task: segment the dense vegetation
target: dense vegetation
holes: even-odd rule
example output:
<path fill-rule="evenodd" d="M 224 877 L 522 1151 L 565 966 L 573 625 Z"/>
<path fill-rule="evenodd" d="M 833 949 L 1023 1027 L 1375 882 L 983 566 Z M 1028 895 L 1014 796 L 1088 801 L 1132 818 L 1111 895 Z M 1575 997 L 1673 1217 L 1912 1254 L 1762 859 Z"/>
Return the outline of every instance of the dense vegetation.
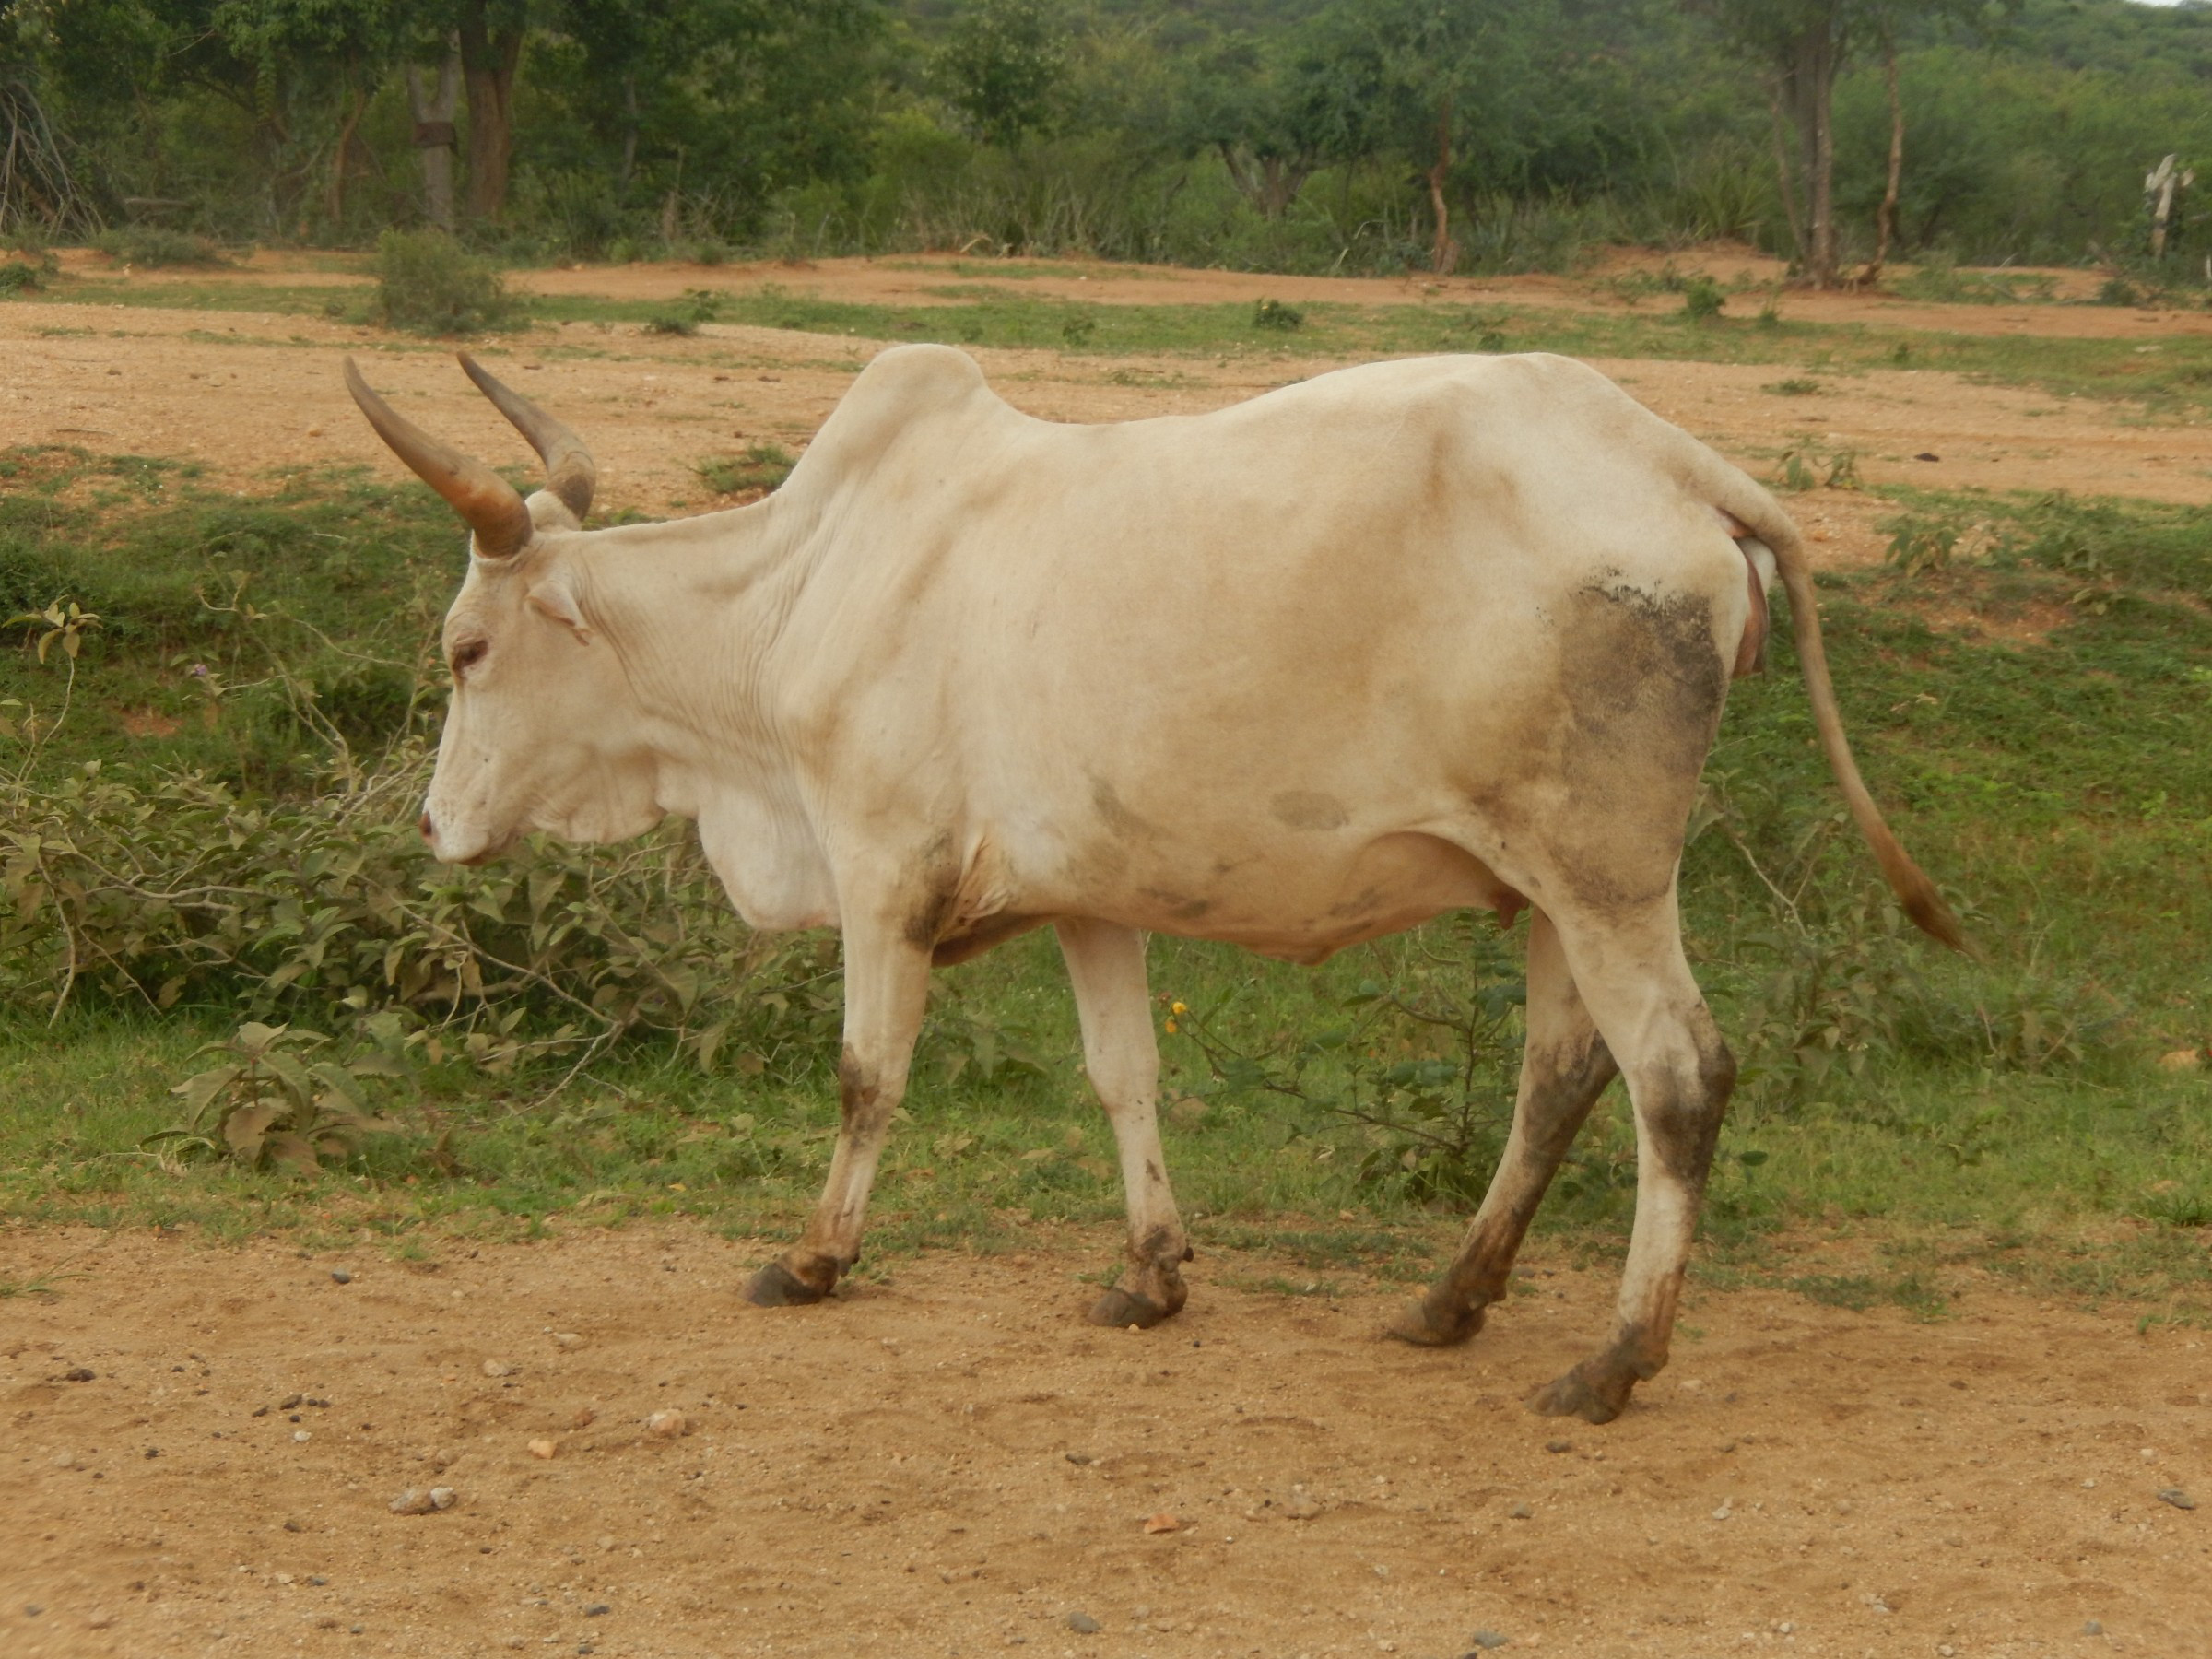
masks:
<path fill-rule="evenodd" d="M 1891 68 L 1904 132 L 1891 253 L 1946 252 L 1963 262 L 2124 260 L 2148 246 L 2143 177 L 2166 154 L 2212 162 L 2212 9 L 2100 0 L 0 0 L 0 229 L 59 236 L 106 229 L 219 239 L 364 245 L 387 228 L 444 223 L 512 257 L 594 258 L 761 247 L 794 252 L 946 248 L 1103 255 L 1279 269 L 1556 267 L 1599 241 L 1743 238 L 1801 257 L 1819 250 L 1813 157 L 1833 149 L 1832 262 L 1873 253 L 1888 183 Z M 2167 253 L 2194 267 L 2211 251 L 2185 191 Z"/>

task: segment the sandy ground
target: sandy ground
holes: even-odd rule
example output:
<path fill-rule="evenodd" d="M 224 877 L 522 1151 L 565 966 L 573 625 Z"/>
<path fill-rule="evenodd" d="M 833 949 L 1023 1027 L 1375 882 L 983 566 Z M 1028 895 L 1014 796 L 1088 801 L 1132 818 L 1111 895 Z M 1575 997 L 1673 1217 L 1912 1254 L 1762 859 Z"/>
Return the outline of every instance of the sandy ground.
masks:
<path fill-rule="evenodd" d="M 352 409 L 339 382 L 339 358 L 351 352 L 406 414 L 459 446 L 499 463 L 522 458 L 523 447 L 436 346 L 321 319 L 258 313 L 156 311 L 86 300 L 0 305 L 0 444 L 53 443 L 195 459 L 234 488 L 265 489 L 275 468 L 360 464 L 394 479 L 406 476 Z M 1781 367 L 1600 360 L 1636 396 L 1765 478 L 1776 477 L 1783 451 L 1801 446 L 1824 458 L 1851 450 L 1865 480 L 1956 488 L 2120 493 L 2184 503 L 2212 502 L 2212 424 L 2147 417 L 2135 406 L 1974 384 L 1946 372 L 1901 370 L 1834 376 Z M 480 347 L 488 363 L 578 429 L 600 458 L 604 505 L 662 515 L 718 506 L 694 465 L 760 441 L 802 447 L 880 341 L 711 324 L 690 338 L 650 336 L 632 325 L 542 324 Z M 1257 349 L 1221 358 L 1103 358 L 1044 351 L 977 349 L 995 385 L 1019 408 L 1053 420 L 1109 420 L 1204 411 L 1321 372 L 1334 364 Z M 529 274 L 530 282 L 635 298 L 700 285 L 738 288 L 771 281 L 832 299 L 912 299 L 946 286 L 952 262 L 834 261 L 802 268 L 655 266 Z M 2212 316 L 2161 316 L 2095 307 L 1912 307 L 1884 298 L 1803 297 L 1849 321 L 1928 315 L 1946 327 L 1976 326 L 2016 309 L 2040 328 L 2159 333 L 2212 327 Z M 1114 276 L 1087 286 L 1071 275 L 1032 275 L 1019 281 L 1023 292 L 1090 287 L 1123 302 L 1303 294 L 1282 280 L 1227 273 L 1145 271 Z M 1864 562 L 1882 556 L 1888 507 L 1848 491 L 1816 491 L 1792 503 L 1833 562 Z M 1403 302 L 1424 284 L 1303 278 L 1338 294 Z M 1516 300 L 1568 291 L 1560 278 L 1481 286 Z M 233 279 L 300 280 L 276 261 Z M 1772 387 L 1809 376 L 1822 390 L 1788 396 Z M 185 280 L 160 274 L 110 280 Z"/>
<path fill-rule="evenodd" d="M 894 1263 L 829 1308 L 766 1313 L 737 1304 L 739 1275 L 770 1247 L 643 1229 L 526 1246 L 447 1246 L 438 1262 L 400 1265 L 370 1249 L 312 1260 L 271 1244 L 228 1252 L 137 1233 L 0 1232 L 0 1286 L 52 1276 L 57 1295 L 0 1299 L 0 1656 L 586 1653 L 624 1654 L 1413 1655 L 1453 1659 L 1488 1638 L 1578 1659 L 1759 1653 L 1864 1656 L 2212 1653 L 2212 1338 L 1971 1288 L 1943 1324 L 1844 1312 L 1781 1293 L 1702 1294 L 1689 1311 L 1676 1365 L 1606 1430 L 1530 1418 L 1517 1402 L 1595 1342 L 1614 1280 L 1537 1253 L 1526 1288 L 1472 1347 L 1441 1355 L 1382 1345 L 1372 1333 L 1403 1289 L 1351 1278 L 1337 1300 L 1260 1293 L 1266 1265 L 1201 1256 L 1185 1315 L 1144 1336 L 1086 1328 L 1077 1272 L 1110 1257 L 1112 1239 L 1054 1234 L 1010 1261 L 944 1253 Z M 259 492 L 290 468 L 351 465 L 402 477 L 343 395 L 337 361 L 349 351 L 412 418 L 488 459 L 523 450 L 440 349 L 323 320 L 78 301 L 0 304 L 0 441 L 196 459 L 218 486 Z M 1603 364 L 1642 399 L 1762 475 L 1792 443 L 1857 451 L 1867 478 L 2212 500 L 2212 433 L 2131 412 L 1901 371 L 1838 379 L 1806 398 L 1765 390 L 1791 371 L 1646 362 Z M 877 346 L 858 339 L 718 326 L 685 340 L 579 324 L 505 338 L 484 355 L 596 445 L 608 507 L 678 512 L 712 506 L 691 465 L 762 440 L 802 445 Z M 979 351 L 1006 396 L 1049 419 L 1117 419 L 1215 408 L 1327 367 L 1268 353 L 1155 360 Z M 840 298 L 912 298 L 949 279 L 944 262 L 842 262 L 801 269 L 656 267 L 534 277 L 628 294 L 772 281 Z M 1099 299 L 1397 298 L 1422 288 L 1080 268 L 1006 277 Z M 2147 334 L 2206 324 L 2100 308 L 1919 308 L 1953 326 Z M 1791 499 L 1827 559 L 1879 558 L 1881 508 L 1848 491 Z M 1588 287 L 1537 281 L 1479 289 L 1526 302 L 1595 304 Z M 1838 296 L 1821 312 L 1915 325 L 1900 301 Z M 444 1512 L 391 1513 L 403 1488 L 454 1490 Z M 263 262 L 238 280 L 300 280 L 297 265 Z M 673 1408 L 688 1431 L 658 1437 L 644 1420 Z"/>
<path fill-rule="evenodd" d="M 1266 1265 L 1201 1254 L 1185 1314 L 1147 1335 L 1090 1329 L 1079 1318 L 1112 1239 L 1049 1235 L 1021 1256 L 897 1259 L 825 1307 L 763 1312 L 735 1301 L 740 1273 L 770 1248 L 665 1227 L 524 1245 L 450 1246 L 437 1261 L 401 1265 L 369 1248 L 314 1257 L 270 1244 L 227 1252 L 147 1236 L 21 1230 L 0 1238 L 0 1277 L 55 1271 L 57 1296 L 0 1303 L 0 1653 L 32 1656 L 567 1653 L 645 1656 L 772 1654 L 1461 1655 L 1484 1634 L 1564 1656 L 2212 1653 L 2212 1369 L 2206 1334 L 2056 1311 L 1986 1287 L 1935 1325 L 1758 1291 L 1693 1297 L 1673 1366 L 1609 1429 L 1532 1418 L 1517 1403 L 1591 1344 L 1608 1309 L 1612 1269 L 1578 1272 L 1538 1247 L 1523 1288 L 1471 1347 L 1440 1354 L 1381 1342 L 1374 1332 L 1404 1289 L 1355 1279 L 1334 1300 L 1237 1290 Z M 440 1484 L 455 1495 L 444 1512 L 393 1514 L 394 1497 Z M 665 1438 L 645 1425 L 668 1410 L 686 1429 Z"/>

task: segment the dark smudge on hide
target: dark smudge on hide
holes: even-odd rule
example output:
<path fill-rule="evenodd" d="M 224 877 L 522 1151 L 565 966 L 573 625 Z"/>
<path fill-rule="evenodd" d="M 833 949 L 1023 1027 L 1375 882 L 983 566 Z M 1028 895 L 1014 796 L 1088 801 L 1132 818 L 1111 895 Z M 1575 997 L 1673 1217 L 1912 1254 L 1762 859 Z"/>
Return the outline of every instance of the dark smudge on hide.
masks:
<path fill-rule="evenodd" d="M 1565 706 L 1559 760 L 1576 843 L 1564 862 L 1579 899 L 1604 911 L 1637 908 L 1658 900 L 1671 883 L 1700 773 L 1717 730 L 1729 677 L 1713 638 L 1711 606 L 1702 594 L 1646 592 L 1617 581 L 1577 591 L 1562 630 Z"/>

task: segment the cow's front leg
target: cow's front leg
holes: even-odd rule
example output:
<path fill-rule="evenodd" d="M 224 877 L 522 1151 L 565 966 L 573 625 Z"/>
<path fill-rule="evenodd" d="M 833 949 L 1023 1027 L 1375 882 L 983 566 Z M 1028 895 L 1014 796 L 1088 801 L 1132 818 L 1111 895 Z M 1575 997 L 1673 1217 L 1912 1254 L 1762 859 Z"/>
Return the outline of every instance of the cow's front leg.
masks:
<path fill-rule="evenodd" d="M 1540 908 L 1532 914 L 1527 957 L 1524 1053 L 1513 1121 L 1504 1152 L 1461 1251 L 1441 1277 L 1388 1327 L 1388 1335 L 1416 1345 L 1440 1347 L 1465 1341 L 1480 1330 L 1487 1307 L 1505 1296 L 1514 1259 L 1541 1200 L 1596 1100 L 1618 1071 L 1578 993 L 1552 921 Z"/>
<path fill-rule="evenodd" d="M 857 1261 L 866 1203 L 889 1122 L 904 1093 L 912 1054 L 925 1009 L 930 967 L 929 946 L 915 944 L 911 928 L 896 918 L 865 917 L 846 923 L 844 1041 L 840 1065 L 841 1125 L 825 1191 L 800 1241 L 776 1261 L 760 1269 L 747 1285 L 746 1299 L 759 1306 L 782 1306 L 819 1301 Z"/>
<path fill-rule="evenodd" d="M 1155 1110 L 1159 1059 L 1149 1006 L 1142 935 L 1133 928 L 1078 918 L 1055 924 L 1076 996 L 1088 1075 L 1115 1133 L 1129 1221 L 1127 1261 L 1118 1282 L 1100 1298 L 1088 1314 L 1093 1324 L 1119 1326 L 1157 1324 L 1181 1310 L 1187 1295 L 1180 1267 L 1192 1255 L 1166 1175 Z"/>
<path fill-rule="evenodd" d="M 1627 1080 L 1638 1130 L 1638 1183 L 1633 1229 L 1611 1337 L 1605 1347 L 1535 1394 L 1529 1404 L 1536 1413 L 1607 1423 L 1622 1411 L 1636 1383 L 1654 1376 L 1665 1364 L 1700 1205 L 1736 1067 L 1688 970 L 1670 894 L 1665 904 L 1636 921 L 1565 934 L 1576 982 Z"/>

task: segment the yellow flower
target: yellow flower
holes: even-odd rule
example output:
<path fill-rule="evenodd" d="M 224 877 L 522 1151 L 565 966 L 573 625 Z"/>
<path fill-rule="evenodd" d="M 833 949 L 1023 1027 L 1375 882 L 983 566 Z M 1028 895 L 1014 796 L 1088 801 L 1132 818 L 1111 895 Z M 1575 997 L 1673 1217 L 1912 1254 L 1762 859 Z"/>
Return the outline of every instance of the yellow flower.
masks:
<path fill-rule="evenodd" d="M 1165 1021 L 1165 1030 L 1170 1034 L 1177 1033 L 1178 1028 L 1177 1023 L 1172 1018 Z"/>
<path fill-rule="evenodd" d="M 1186 1005 L 1179 1000 L 1171 1004 L 1171 1012 L 1177 1016 L 1184 1015 L 1188 1010 Z"/>

